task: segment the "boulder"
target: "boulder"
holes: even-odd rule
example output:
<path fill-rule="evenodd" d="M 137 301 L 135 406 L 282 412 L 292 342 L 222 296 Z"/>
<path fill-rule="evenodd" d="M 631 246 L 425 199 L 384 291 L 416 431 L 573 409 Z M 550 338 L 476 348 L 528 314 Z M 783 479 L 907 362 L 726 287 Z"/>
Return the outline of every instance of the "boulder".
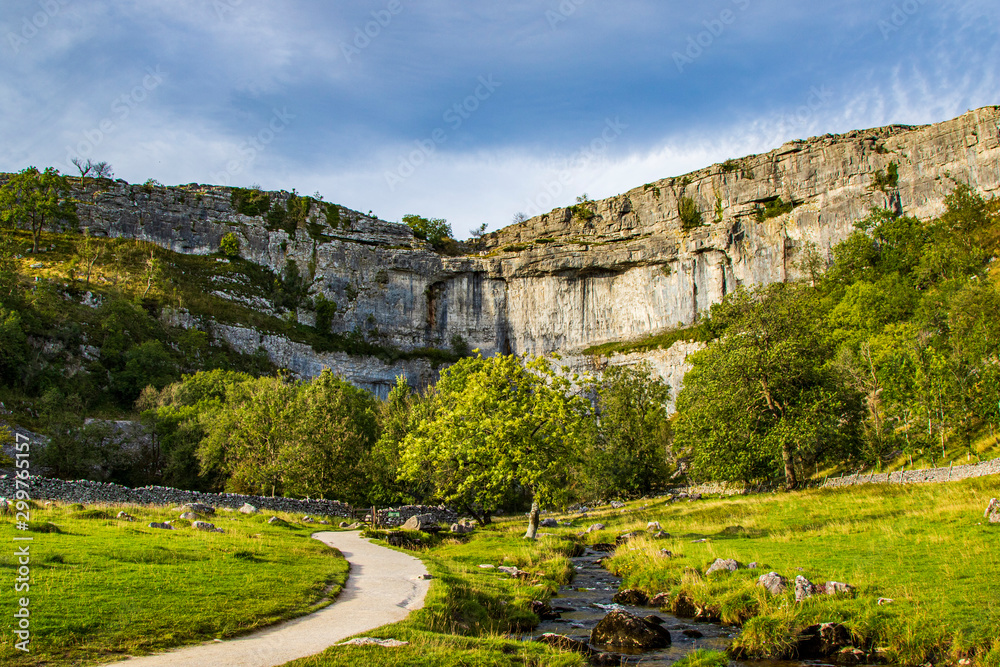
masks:
<path fill-rule="evenodd" d="M 538 600 L 533 600 L 530 605 L 531 611 L 539 617 L 542 621 L 555 620 L 561 618 L 561 614 L 554 611 L 548 603 Z"/>
<path fill-rule="evenodd" d="M 592 644 L 599 644 L 636 649 L 651 649 L 664 648 L 671 645 L 671 638 L 669 632 L 658 625 L 648 622 L 641 618 L 623 610 L 614 610 L 605 616 L 593 629 L 590 640 Z"/>
<path fill-rule="evenodd" d="M 645 531 L 633 531 L 617 536 L 615 543 L 617 547 L 628 542 L 636 538 L 645 534 Z"/>
<path fill-rule="evenodd" d="M 757 562 L 755 561 L 748 564 L 748 569 L 758 569 L 761 565 Z"/>
<path fill-rule="evenodd" d="M 644 617 L 643 616 L 643 620 L 649 623 L 661 626 L 665 624 L 665 619 L 655 615 L 648 615 Z"/>
<path fill-rule="evenodd" d="M 625 507 L 625 503 L 620 501 L 612 501 L 609 506 L 613 509 L 620 509 Z"/>
<path fill-rule="evenodd" d="M 198 503 L 189 503 L 182 506 L 183 510 L 205 515 L 214 515 L 216 512 L 215 508 L 209 505 Z"/>
<path fill-rule="evenodd" d="M 772 595 L 777 596 L 783 594 L 787 588 L 788 582 L 786 578 L 774 572 L 759 576 L 757 585 L 766 589 Z"/>
<path fill-rule="evenodd" d="M 725 571 L 730 572 L 738 570 L 743 566 L 734 559 L 725 559 L 717 558 L 708 569 L 705 573 L 707 576 L 717 572 L 721 572 Z"/>
<path fill-rule="evenodd" d="M 304 523 L 314 523 L 314 519 L 308 515 L 304 515 L 301 521 Z"/>
<path fill-rule="evenodd" d="M 992 498 L 983 516 L 991 523 L 1000 523 L 1000 499 Z"/>
<path fill-rule="evenodd" d="M 651 521 L 647 523 L 647 531 L 651 532 L 655 532 L 662 531 L 661 524 L 657 521 Z"/>
<path fill-rule="evenodd" d="M 117 515 L 118 519 L 130 522 L 136 521 L 134 517 L 124 511 L 120 511 Z"/>
<path fill-rule="evenodd" d="M 661 556 L 667 558 L 671 558 L 673 557 L 673 553 L 669 550 L 664 548 L 665 549 L 660 549 L 660 552 L 659 552 Z"/>
<path fill-rule="evenodd" d="M 634 589 L 625 589 L 617 592 L 612 599 L 613 603 L 630 605 L 635 606 L 647 606 L 649 603 L 649 598 L 644 592 Z"/>
<path fill-rule="evenodd" d="M 164 529 L 171 530 L 175 529 L 169 523 L 163 522 L 152 522 L 148 524 L 148 528 Z"/>
<path fill-rule="evenodd" d="M 246 503 L 240 507 L 238 511 L 244 514 L 255 514 L 259 513 L 259 509 L 256 507 L 248 503 Z"/>
<path fill-rule="evenodd" d="M 540 521 L 539 526 L 545 528 L 555 528 L 559 525 L 557 520 L 553 518 L 547 518 Z"/>
<path fill-rule="evenodd" d="M 693 601 L 686 593 L 682 592 L 671 602 L 671 613 L 678 618 L 693 618 L 697 615 L 698 610 Z"/>
<path fill-rule="evenodd" d="M 605 525 L 601 523 L 596 523 L 591 525 L 591 526 L 587 528 L 586 533 L 590 533 L 601 530 L 605 529 Z"/>
<path fill-rule="evenodd" d="M 663 608 L 669 606 L 671 602 L 671 596 L 667 593 L 661 592 L 649 599 L 648 606 Z"/>
<path fill-rule="evenodd" d="M 267 521 L 268 524 L 289 525 L 286 521 L 276 516 L 271 516 Z"/>
<path fill-rule="evenodd" d="M 348 528 L 349 524 L 345 521 L 341 521 L 339 524 L 339 528 Z"/>
<path fill-rule="evenodd" d="M 701 638 L 704 636 L 703 633 L 695 629 L 686 629 L 681 632 L 685 636 L 692 639 Z"/>
<path fill-rule="evenodd" d="M 180 519 L 193 521 L 197 521 L 200 519 L 199 515 L 193 512 L 187 511 L 178 516 Z"/>
<path fill-rule="evenodd" d="M 402 526 L 403 530 L 421 531 L 425 531 L 432 525 L 437 525 L 432 514 L 419 514 L 411 516 Z"/>
<path fill-rule="evenodd" d="M 844 626 L 838 623 L 823 623 L 802 628 L 796 635 L 796 647 L 798 658 L 803 659 L 818 659 L 831 656 L 847 647 L 852 646 L 852 639 L 850 631 Z"/>
<path fill-rule="evenodd" d="M 213 524 L 208 522 L 200 521 L 192 521 L 192 528 L 203 531 L 208 532 L 216 532 L 220 533 L 224 532 L 223 530 L 218 528 Z"/>
<path fill-rule="evenodd" d="M 798 575 L 795 580 L 795 598 L 796 602 L 801 602 L 808 598 L 812 597 L 816 592 L 815 587 L 808 579 L 801 575 Z"/>
<path fill-rule="evenodd" d="M 848 584 L 834 581 L 828 581 L 825 585 L 825 593 L 828 595 L 844 594 L 853 596 L 855 591 L 854 587 Z"/>

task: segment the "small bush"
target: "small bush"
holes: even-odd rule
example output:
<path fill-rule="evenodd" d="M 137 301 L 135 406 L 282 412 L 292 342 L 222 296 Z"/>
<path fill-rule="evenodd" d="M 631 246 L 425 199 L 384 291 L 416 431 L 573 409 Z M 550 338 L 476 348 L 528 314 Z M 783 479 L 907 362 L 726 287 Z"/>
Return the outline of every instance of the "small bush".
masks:
<path fill-rule="evenodd" d="M 706 649 L 697 649 L 674 664 L 675 667 L 727 667 L 729 660 L 725 653 Z"/>
<path fill-rule="evenodd" d="M 898 164 L 895 162 L 890 162 L 885 173 L 881 170 L 876 171 L 873 177 L 873 188 L 886 192 L 890 190 L 898 187 Z"/>
<path fill-rule="evenodd" d="M 235 233 L 230 232 L 223 236 L 220 242 L 219 252 L 222 256 L 230 259 L 234 259 L 240 257 L 240 241 Z"/>
<path fill-rule="evenodd" d="M 678 211 L 681 221 L 681 228 L 686 231 L 702 226 L 704 223 L 702 215 L 693 199 L 689 197 L 681 197 L 678 203 Z"/>
<path fill-rule="evenodd" d="M 248 189 L 238 188 L 234 188 L 231 193 L 231 203 L 233 207 L 239 214 L 253 217 L 263 216 L 268 213 L 271 207 L 271 201 L 269 195 L 265 192 L 259 189 L 254 188 Z"/>
<path fill-rule="evenodd" d="M 763 207 L 758 206 L 756 210 L 756 215 L 758 222 L 763 222 L 766 220 L 791 212 L 795 207 L 794 202 L 784 202 L 780 196 L 774 200 L 765 203 Z"/>

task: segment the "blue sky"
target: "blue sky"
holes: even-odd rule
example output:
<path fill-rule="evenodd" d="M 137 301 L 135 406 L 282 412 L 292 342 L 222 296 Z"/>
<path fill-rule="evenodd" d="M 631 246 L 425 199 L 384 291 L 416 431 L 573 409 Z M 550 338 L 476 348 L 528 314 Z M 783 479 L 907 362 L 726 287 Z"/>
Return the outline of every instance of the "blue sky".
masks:
<path fill-rule="evenodd" d="M 166 184 L 202 182 L 322 193 L 326 199 L 394 221 L 407 212 L 449 219 L 460 238 L 483 222 L 497 230 L 519 212 L 534 214 L 572 203 L 581 192 L 599 198 L 733 157 L 769 150 L 788 140 L 894 123 L 917 124 L 941 121 L 982 105 L 1000 104 L 1000 16 L 994 0 L 792 2 L 788 0 L 712 0 L 697 3 L 668 0 L 571 0 L 487 2 L 464 0 L 386 0 L 349 2 L 234 0 L 4 0 L 0 16 L 0 171 L 54 165 L 68 172 L 73 155 L 111 162 L 117 176 L 138 183 L 152 177 Z"/>

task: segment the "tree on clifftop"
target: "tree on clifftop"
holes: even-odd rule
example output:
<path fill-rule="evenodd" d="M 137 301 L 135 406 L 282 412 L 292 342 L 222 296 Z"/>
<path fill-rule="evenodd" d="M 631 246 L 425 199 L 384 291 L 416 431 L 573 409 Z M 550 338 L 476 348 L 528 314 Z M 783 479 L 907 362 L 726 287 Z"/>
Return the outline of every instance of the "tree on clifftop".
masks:
<path fill-rule="evenodd" d="M 69 188 L 67 180 L 55 169 L 49 166 L 43 173 L 34 167 L 29 167 L 10 178 L 0 189 L 0 223 L 19 228 L 30 230 L 33 237 L 33 252 L 38 252 L 41 232 L 48 226 L 57 223 L 76 219 L 75 205 L 69 198 Z"/>
<path fill-rule="evenodd" d="M 488 514 L 521 488 L 531 494 L 532 506 L 526 538 L 536 537 L 540 504 L 558 501 L 567 490 L 568 474 L 575 466 L 579 444 L 587 440 L 589 403 L 571 394 L 569 382 L 557 375 L 543 358 L 527 362 L 515 355 L 483 358 L 479 356 L 463 359 L 443 372 L 432 397 L 432 412 L 403 441 L 401 478 L 431 483 L 438 498 L 472 512 L 477 504 Z"/>

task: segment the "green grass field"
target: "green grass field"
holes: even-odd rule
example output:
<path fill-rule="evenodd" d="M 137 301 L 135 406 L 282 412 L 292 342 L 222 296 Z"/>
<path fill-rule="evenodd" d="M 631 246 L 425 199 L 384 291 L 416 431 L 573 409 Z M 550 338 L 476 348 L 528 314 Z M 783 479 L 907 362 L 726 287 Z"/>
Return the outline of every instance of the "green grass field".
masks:
<path fill-rule="evenodd" d="M 294 523 L 282 528 L 266 524 L 267 514 L 249 516 L 223 510 L 208 520 L 227 532 L 223 534 L 197 531 L 178 521 L 176 531 L 147 528 L 149 522 L 178 518 L 171 508 L 124 507 L 137 521 L 127 523 L 114 518 L 122 507 L 60 505 L 31 510 L 32 528 L 53 524 L 59 532 L 17 532 L 13 516 L 0 517 L 0 567 L 5 573 L 0 594 L 0 664 L 13 666 L 97 664 L 130 654 L 143 654 L 190 643 L 237 635 L 320 608 L 333 598 L 346 580 L 348 565 L 338 552 L 309 537 L 317 527 Z M 32 639 L 29 654 L 14 649 L 12 621 L 19 597 L 30 597 Z M 15 536 L 30 536 L 30 592 L 14 593 L 15 574 Z"/>

